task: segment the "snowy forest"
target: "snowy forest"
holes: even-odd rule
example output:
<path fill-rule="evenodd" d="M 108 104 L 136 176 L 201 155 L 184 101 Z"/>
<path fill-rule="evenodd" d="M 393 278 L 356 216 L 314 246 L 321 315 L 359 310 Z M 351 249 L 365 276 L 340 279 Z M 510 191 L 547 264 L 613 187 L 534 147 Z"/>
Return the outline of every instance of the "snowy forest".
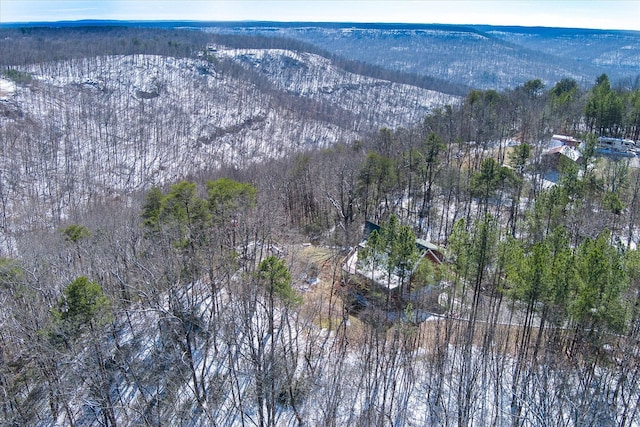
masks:
<path fill-rule="evenodd" d="M 640 425 L 640 141 L 640 78 L 613 80 L 604 72 L 585 85 L 570 76 L 551 82 L 534 75 L 512 88 L 476 89 L 340 58 L 300 41 L 193 30 L 100 27 L 64 29 L 0 29 L 0 368 L 0 425 L 39 426 L 636 426 Z M 370 275 L 352 272 L 348 259 Z"/>

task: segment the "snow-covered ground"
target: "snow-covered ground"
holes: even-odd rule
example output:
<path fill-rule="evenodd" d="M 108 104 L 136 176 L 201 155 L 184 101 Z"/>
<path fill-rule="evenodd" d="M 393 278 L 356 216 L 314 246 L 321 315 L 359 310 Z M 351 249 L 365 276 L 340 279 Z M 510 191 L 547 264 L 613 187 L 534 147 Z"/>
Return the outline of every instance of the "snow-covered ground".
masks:
<path fill-rule="evenodd" d="M 94 57 L 20 67 L 17 71 L 30 74 L 29 85 L 17 85 L 2 79 L 1 91 L 4 98 L 0 120 L 0 139 L 4 140 L 0 154 L 0 174 L 4 184 L 0 196 L 1 218 L 10 218 L 11 224 L 3 224 L 6 230 L 46 226 L 63 218 L 69 211 L 97 198 L 125 198 L 131 192 L 178 180 L 197 170 L 222 166 L 242 166 L 310 147 L 325 147 L 341 141 L 348 142 L 378 128 L 413 125 L 431 109 L 446 103 L 458 102 L 457 98 L 410 86 L 346 73 L 322 57 L 277 50 L 254 51 L 220 50 L 216 61 L 144 55 Z"/>
<path fill-rule="evenodd" d="M 14 93 L 16 89 L 16 85 L 13 82 L 0 78 L 0 101 L 9 100 Z"/>
<path fill-rule="evenodd" d="M 309 319 L 277 304 L 273 312 L 273 335 L 269 328 L 271 314 L 265 293 L 258 289 L 221 287 L 214 294 L 206 282 L 197 282 L 161 298 L 158 304 L 143 310 L 133 307 L 114 325 L 117 331 L 102 349 L 108 358 L 109 384 L 115 419 L 122 425 L 168 423 L 175 425 L 254 425 L 260 410 L 266 415 L 270 392 L 277 392 L 271 425 L 285 426 L 298 425 L 298 419 L 309 425 L 385 425 L 393 419 L 393 425 L 416 426 L 437 425 L 511 425 L 514 403 L 522 407 L 517 416 L 520 425 L 580 425 L 588 419 L 595 425 L 638 425 L 637 416 L 623 406 L 638 400 L 638 383 L 606 367 L 596 369 L 590 381 L 585 381 L 581 368 L 559 365 L 552 359 L 524 367 L 505 348 L 509 339 L 499 330 L 491 332 L 492 344 L 483 350 L 480 345 L 465 346 L 459 339 L 466 333 L 466 323 L 454 320 L 425 322 L 421 331 L 399 328 L 397 333 L 387 335 L 373 327 L 360 330 L 346 323 L 331 331 L 320 327 Z M 57 421 L 48 419 L 47 393 L 33 393 L 35 401 L 41 408 L 41 424 L 68 425 L 70 412 L 79 425 L 99 425 L 101 414 L 97 400 L 101 380 L 91 383 L 92 375 L 98 375 L 93 352 L 85 349 L 64 362 L 68 368 L 60 383 L 82 379 L 68 396 L 69 413 L 60 411 Z M 617 382 L 619 390 L 616 396 L 608 396 L 600 390 Z M 449 322 L 454 335 L 445 341 L 445 322 Z M 483 333 L 480 326 L 475 326 L 479 342 Z"/>

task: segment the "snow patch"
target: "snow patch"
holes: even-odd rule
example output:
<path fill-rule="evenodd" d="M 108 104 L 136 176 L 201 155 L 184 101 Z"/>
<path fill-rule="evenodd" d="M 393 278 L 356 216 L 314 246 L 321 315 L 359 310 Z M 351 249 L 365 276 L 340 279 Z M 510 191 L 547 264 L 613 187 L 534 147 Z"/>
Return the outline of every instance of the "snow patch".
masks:
<path fill-rule="evenodd" d="M 16 86 L 14 82 L 0 78 L 0 100 L 7 100 L 11 98 L 14 94 L 16 90 Z"/>

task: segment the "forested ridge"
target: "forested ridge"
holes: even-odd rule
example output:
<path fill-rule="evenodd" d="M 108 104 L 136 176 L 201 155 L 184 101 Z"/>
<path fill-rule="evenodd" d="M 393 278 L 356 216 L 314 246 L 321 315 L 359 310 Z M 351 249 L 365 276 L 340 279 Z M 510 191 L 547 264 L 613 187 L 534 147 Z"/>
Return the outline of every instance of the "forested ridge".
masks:
<path fill-rule="evenodd" d="M 639 196 L 640 172 L 636 154 L 602 152 L 598 137 L 640 139 L 640 88 L 599 76 L 587 88 L 568 77 L 548 86 L 534 76 L 524 84 L 505 90 L 471 90 L 459 99 L 335 70 L 320 57 L 246 45 L 222 47 L 196 31 L 170 37 L 193 37 L 194 49 L 141 37 L 153 49 L 110 51 L 96 44 L 78 57 L 47 57 L 43 63 L 22 60 L 41 53 L 20 52 L 2 68 L 2 79 L 12 85 L 0 102 L 2 126 L 0 293 L 0 425 L 389 425 L 634 426 L 640 424 L 639 338 L 640 316 Z M 377 224 L 357 261 L 400 278 L 399 292 L 344 270 L 344 263 L 362 240 L 365 220 Z M 581 140 L 579 162 L 565 156 L 550 161 L 547 144 L 555 133 Z M 441 264 L 418 260 L 415 237 L 435 243 L 444 256 Z M 317 69 L 324 70 L 340 83 L 332 86 Z M 373 128 L 393 119 L 404 124 Z M 417 118 L 414 105 L 429 111 Z"/>
<path fill-rule="evenodd" d="M 421 74 L 398 71 L 336 54 L 310 43 L 285 37 L 268 37 L 263 35 L 211 33 L 206 33 L 195 27 L 190 30 L 175 28 L 134 28 L 117 21 L 109 25 L 83 26 L 63 26 L 59 28 L 42 27 L 0 28 L 0 51 L 5 52 L 1 61 L 3 66 L 13 66 L 67 59 L 106 55 L 119 55 L 148 54 L 189 57 L 209 43 L 235 48 L 252 49 L 284 49 L 315 54 L 328 58 L 344 69 L 358 74 L 416 86 L 456 95 L 464 95 L 468 90 L 467 86 Z"/>
<path fill-rule="evenodd" d="M 615 81 L 634 79 L 640 73 L 638 59 L 640 34 L 636 31 L 619 31 L 563 28 L 469 25 L 408 24 L 372 23 L 237 22 L 233 23 L 204 23 L 199 27 L 216 34 L 236 34 L 291 38 L 315 45 L 340 56 L 389 69 L 484 89 L 504 89 L 523 84 L 533 76 L 550 85 L 565 77 L 572 77 L 582 86 L 589 85 L 599 74 L 606 73 Z"/>

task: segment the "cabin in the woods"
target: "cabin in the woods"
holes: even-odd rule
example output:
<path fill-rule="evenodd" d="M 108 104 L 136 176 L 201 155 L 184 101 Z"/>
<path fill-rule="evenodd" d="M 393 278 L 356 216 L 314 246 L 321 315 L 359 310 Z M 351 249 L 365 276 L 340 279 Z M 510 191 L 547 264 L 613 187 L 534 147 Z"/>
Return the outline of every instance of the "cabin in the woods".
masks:
<path fill-rule="evenodd" d="M 576 148 L 566 145 L 561 145 L 552 148 L 542 153 L 542 163 L 545 168 L 555 170 L 559 170 L 559 166 L 562 158 L 572 162 L 578 163 L 580 161 L 581 155 L 580 151 Z"/>
<path fill-rule="evenodd" d="M 369 236 L 374 230 L 379 232 L 381 228 L 379 225 L 370 221 L 366 221 L 364 227 L 363 239 L 358 246 L 351 251 L 343 266 L 343 270 L 354 275 L 359 275 L 367 279 L 372 281 L 382 287 L 391 291 L 401 287 L 400 278 L 392 274 L 390 278 L 388 273 L 382 270 L 363 269 L 358 262 L 358 251 L 366 247 Z M 436 266 L 441 265 L 444 261 L 444 255 L 442 249 L 431 242 L 421 239 L 416 239 L 416 245 L 421 255 L 420 259 L 416 265 L 417 266 L 422 259 L 427 259 Z"/>
<path fill-rule="evenodd" d="M 433 243 L 423 239 L 416 238 L 416 246 L 421 253 L 423 258 L 427 258 L 436 265 L 441 265 L 444 261 L 444 255 L 441 248 Z M 380 232 L 381 228 L 378 224 L 370 221 L 365 221 L 363 237 L 362 243 L 366 242 L 369 236 L 374 230 Z"/>

